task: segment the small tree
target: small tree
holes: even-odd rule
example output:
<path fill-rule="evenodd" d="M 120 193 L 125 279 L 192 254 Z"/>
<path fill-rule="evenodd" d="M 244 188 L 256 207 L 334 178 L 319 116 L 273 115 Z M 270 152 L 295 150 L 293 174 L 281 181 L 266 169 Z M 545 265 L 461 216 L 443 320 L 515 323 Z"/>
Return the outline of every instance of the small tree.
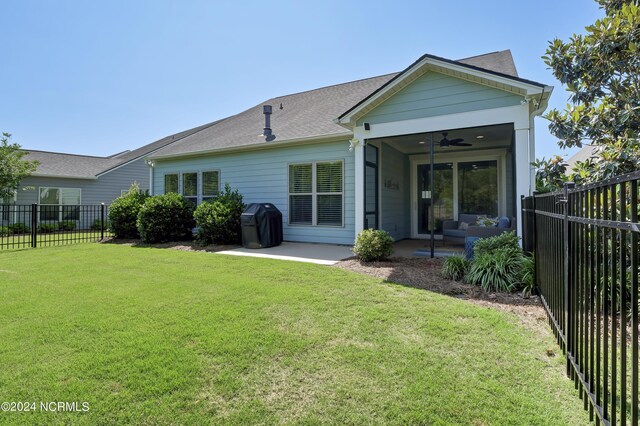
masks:
<path fill-rule="evenodd" d="M 8 133 L 2 133 L 0 140 L 0 199 L 12 197 L 18 189 L 21 181 L 35 171 L 40 162 L 23 160 L 24 156 L 28 155 L 28 153 L 20 149 L 20 145 L 10 142 L 11 135 Z"/>
<path fill-rule="evenodd" d="M 558 145 L 562 148 L 582 147 L 585 143 L 594 144 L 598 147 L 593 159 L 580 163 L 570 179 L 583 183 L 599 180 L 640 169 L 640 8 L 638 0 L 598 0 L 606 16 L 587 27 L 585 35 L 573 35 L 567 43 L 557 39 L 551 41 L 543 59 L 553 72 L 554 76 L 565 85 L 570 94 L 570 102 L 563 111 L 551 110 L 545 117 L 551 121 L 549 126 L 551 133 L 559 139 Z"/>

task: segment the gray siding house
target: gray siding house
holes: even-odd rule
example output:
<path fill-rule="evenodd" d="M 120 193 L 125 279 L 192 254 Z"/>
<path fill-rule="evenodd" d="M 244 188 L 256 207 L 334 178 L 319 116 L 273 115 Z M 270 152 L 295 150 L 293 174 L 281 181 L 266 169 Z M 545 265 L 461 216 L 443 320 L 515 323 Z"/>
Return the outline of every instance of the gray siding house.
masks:
<path fill-rule="evenodd" d="M 30 215 L 22 214 L 9 207 L 13 204 L 22 205 L 39 204 L 39 221 L 75 221 L 78 228 L 88 227 L 95 218 L 83 215 L 78 205 L 108 205 L 128 189 L 136 181 L 142 190 L 150 192 L 150 169 L 146 162 L 145 157 L 181 139 L 214 124 L 210 123 L 169 136 L 134 150 L 122 152 L 108 157 L 101 157 L 32 150 L 27 150 L 28 154 L 24 159 L 40 161 L 37 170 L 29 177 L 22 181 L 19 189 L 11 200 L 4 200 L 0 205 L 0 225 L 30 221 Z"/>

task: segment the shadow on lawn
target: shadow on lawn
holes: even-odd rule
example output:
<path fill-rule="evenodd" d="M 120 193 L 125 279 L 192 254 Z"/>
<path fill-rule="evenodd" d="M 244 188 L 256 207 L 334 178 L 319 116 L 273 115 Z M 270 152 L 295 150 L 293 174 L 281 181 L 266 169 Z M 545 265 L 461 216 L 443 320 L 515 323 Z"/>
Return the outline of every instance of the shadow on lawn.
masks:
<path fill-rule="evenodd" d="M 216 252 L 234 249 L 241 247 L 238 245 L 203 245 L 195 241 L 183 241 L 162 243 L 150 244 L 144 243 L 138 239 L 112 239 L 104 239 L 101 243 L 108 244 L 125 245 L 137 248 L 147 248 L 170 249 L 184 251 Z"/>
<path fill-rule="evenodd" d="M 353 257 L 334 265 L 341 268 L 383 279 L 387 282 L 409 287 L 422 289 L 462 299 L 481 300 L 510 305 L 539 305 L 538 297 L 525 298 L 519 293 L 486 292 L 477 286 L 450 280 L 443 278 L 441 274 L 442 266 L 442 259 L 393 257 L 385 261 L 377 262 L 361 262 Z"/>

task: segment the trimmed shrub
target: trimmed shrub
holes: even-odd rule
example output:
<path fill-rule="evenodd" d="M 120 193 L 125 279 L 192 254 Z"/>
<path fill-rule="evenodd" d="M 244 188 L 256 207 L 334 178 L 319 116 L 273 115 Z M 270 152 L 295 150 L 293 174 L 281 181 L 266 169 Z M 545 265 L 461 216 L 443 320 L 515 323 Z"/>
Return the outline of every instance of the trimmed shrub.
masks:
<path fill-rule="evenodd" d="M 58 227 L 57 223 L 40 223 L 37 227 L 37 232 L 40 233 L 51 233 L 55 232 L 58 228 Z"/>
<path fill-rule="evenodd" d="M 148 194 L 140 192 L 138 184 L 134 183 L 127 193 L 115 199 L 109 208 L 108 215 L 108 219 L 115 238 L 139 238 L 140 236 L 138 231 L 137 222 L 139 212 L 145 201 L 149 198 Z"/>
<path fill-rule="evenodd" d="M 241 215 L 245 208 L 242 195 L 236 190 L 231 191 L 229 184 L 226 184 L 224 190 L 217 197 L 210 201 L 202 203 L 195 209 L 194 216 L 198 229 L 197 236 L 198 241 L 205 244 L 241 244 Z"/>
<path fill-rule="evenodd" d="M 469 268 L 471 263 L 465 256 L 461 255 L 456 255 L 445 258 L 442 269 L 442 274 L 444 278 L 453 280 L 458 281 L 462 280 Z"/>
<path fill-rule="evenodd" d="M 7 226 L 9 233 L 16 234 L 25 234 L 30 232 L 30 227 L 23 223 L 15 223 Z"/>
<path fill-rule="evenodd" d="M 520 250 L 519 239 L 515 232 L 511 231 L 512 232 L 505 232 L 493 237 L 483 238 L 475 242 L 474 247 L 474 256 L 482 255 L 484 253 L 490 253 L 498 249 L 505 248 L 510 248 L 516 250 Z"/>
<path fill-rule="evenodd" d="M 192 230 L 195 225 L 193 204 L 180 195 L 175 193 L 167 193 L 169 194 L 160 195 L 147 198 L 138 213 L 137 225 L 139 234 L 143 241 L 147 243 L 155 243 L 187 240 L 192 238 Z"/>
<path fill-rule="evenodd" d="M 9 233 L 9 228 L 6 226 L 0 226 L 0 235 L 8 235 Z"/>
<path fill-rule="evenodd" d="M 393 238 L 385 231 L 381 230 L 365 229 L 357 236 L 353 251 L 356 256 L 362 261 L 366 262 L 386 260 L 393 252 Z"/>
<path fill-rule="evenodd" d="M 62 222 L 58 222 L 58 230 L 63 231 L 74 231 L 76 228 L 76 222 L 74 221 L 60 221 Z"/>

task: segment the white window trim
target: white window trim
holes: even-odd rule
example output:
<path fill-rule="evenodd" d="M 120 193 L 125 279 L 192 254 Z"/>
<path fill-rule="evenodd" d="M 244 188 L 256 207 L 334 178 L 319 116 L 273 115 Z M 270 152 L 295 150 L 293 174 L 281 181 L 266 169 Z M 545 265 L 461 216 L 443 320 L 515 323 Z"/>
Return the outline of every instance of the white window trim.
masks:
<path fill-rule="evenodd" d="M 209 199 L 215 197 L 220 194 L 221 188 L 221 171 L 218 169 L 204 169 L 199 171 L 199 189 L 198 194 L 199 198 L 198 203 L 199 204 L 204 201 L 205 198 Z M 203 173 L 211 173 L 215 171 L 218 175 L 218 181 L 217 190 L 215 195 L 204 195 L 204 182 Z"/>
<path fill-rule="evenodd" d="M 80 194 L 79 204 L 68 204 L 73 205 L 82 206 L 82 189 L 74 187 L 58 187 L 42 186 L 38 186 L 38 205 L 51 206 L 60 206 L 58 214 L 58 221 L 62 221 L 62 208 L 63 204 L 44 204 L 40 202 L 40 195 L 42 189 L 56 189 L 61 192 L 62 189 L 78 190 Z M 40 214 L 38 214 L 38 222 L 40 222 Z M 76 222 L 80 221 L 80 219 L 77 219 Z M 63 200 L 59 200 L 60 202 Z"/>
<path fill-rule="evenodd" d="M 345 163 L 344 159 L 328 159 L 330 160 L 308 161 L 287 163 L 287 203 L 288 207 L 287 216 L 287 225 L 294 227 L 308 227 L 331 228 L 345 228 Z M 334 192 L 317 192 L 317 164 L 332 163 L 341 162 L 342 174 L 342 187 L 340 193 Z M 318 206 L 317 199 L 318 195 L 337 195 L 341 195 L 341 210 L 342 212 L 340 225 L 326 225 L 318 224 L 317 210 Z M 308 165 L 309 163 L 312 167 L 312 193 L 290 193 L 290 166 L 301 165 Z M 291 195 L 312 195 L 312 224 L 291 223 Z"/>
<path fill-rule="evenodd" d="M 199 204 L 203 202 L 205 198 L 210 199 L 215 197 L 220 193 L 222 186 L 222 173 L 220 169 L 210 168 L 204 168 L 206 169 L 188 170 L 182 170 L 166 173 L 163 174 L 163 186 L 166 182 L 164 177 L 174 175 L 178 175 L 178 189 L 177 193 L 186 198 L 197 198 L 196 202 Z M 218 175 L 218 185 L 216 195 L 204 195 L 204 188 L 203 173 L 207 172 L 216 172 Z M 196 196 L 188 196 L 184 195 L 184 174 L 197 174 L 197 191 Z M 166 194 L 166 185 L 163 189 L 163 193 Z"/>
<path fill-rule="evenodd" d="M 198 205 L 201 199 L 200 195 L 201 191 L 201 175 L 199 171 L 188 170 L 180 172 L 179 177 L 179 194 L 183 196 L 184 198 L 191 199 L 195 198 L 195 204 Z M 188 196 L 184 194 L 184 174 L 196 174 L 196 194 Z"/>
<path fill-rule="evenodd" d="M 163 176 L 163 194 L 167 194 L 166 185 L 166 177 L 169 176 L 176 175 L 178 178 L 178 193 L 181 193 L 180 188 L 180 179 L 181 173 L 177 172 L 173 172 L 169 173 L 164 173 Z"/>

